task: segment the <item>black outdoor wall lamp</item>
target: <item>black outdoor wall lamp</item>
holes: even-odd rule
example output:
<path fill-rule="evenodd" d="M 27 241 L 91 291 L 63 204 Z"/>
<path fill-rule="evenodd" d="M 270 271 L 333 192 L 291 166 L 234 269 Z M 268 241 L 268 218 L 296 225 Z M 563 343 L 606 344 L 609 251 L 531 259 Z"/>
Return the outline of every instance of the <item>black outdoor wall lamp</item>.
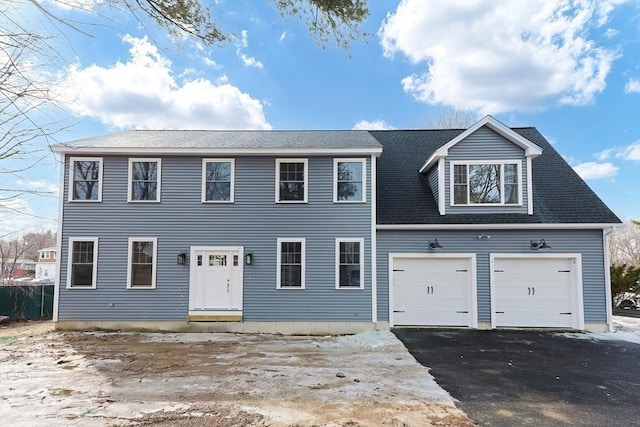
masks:
<path fill-rule="evenodd" d="M 247 253 L 245 256 L 245 264 L 248 265 L 252 265 L 253 261 L 253 254 L 251 253 Z"/>
<path fill-rule="evenodd" d="M 439 249 L 444 247 L 440 245 L 438 241 L 438 239 L 433 239 L 435 240 L 429 241 L 428 245 L 430 249 Z"/>
<path fill-rule="evenodd" d="M 545 239 L 542 239 L 538 242 L 532 241 L 530 242 L 530 246 L 532 250 L 547 249 L 551 249 L 551 246 L 547 244 L 546 245 Z"/>
<path fill-rule="evenodd" d="M 181 253 L 177 255 L 177 265 L 185 265 L 186 261 L 186 253 Z"/>

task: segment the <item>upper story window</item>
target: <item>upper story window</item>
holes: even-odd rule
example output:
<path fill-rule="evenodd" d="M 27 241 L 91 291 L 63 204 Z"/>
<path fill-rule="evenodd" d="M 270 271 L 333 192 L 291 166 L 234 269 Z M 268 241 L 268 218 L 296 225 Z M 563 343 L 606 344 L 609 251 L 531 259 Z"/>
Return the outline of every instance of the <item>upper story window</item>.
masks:
<path fill-rule="evenodd" d="M 451 162 L 451 195 L 452 205 L 516 205 L 521 204 L 521 188 L 519 182 L 521 166 L 520 161 L 507 161 L 503 162 Z"/>
<path fill-rule="evenodd" d="M 334 159 L 334 202 L 365 202 L 365 191 L 366 159 Z"/>
<path fill-rule="evenodd" d="M 157 238 L 129 238 L 129 257 L 128 269 L 127 288 L 154 289 L 156 284 L 156 272 Z"/>
<path fill-rule="evenodd" d="M 364 243 L 364 239 L 336 239 L 336 289 L 362 289 L 364 284 L 364 250 L 363 252 Z"/>
<path fill-rule="evenodd" d="M 51 256 L 50 251 L 44 251 L 40 252 L 40 259 L 49 259 Z"/>
<path fill-rule="evenodd" d="M 203 159 L 203 172 L 202 195 L 202 202 L 234 202 L 234 159 Z"/>
<path fill-rule="evenodd" d="M 161 159 L 129 159 L 129 182 L 128 201 L 143 201 L 160 202 L 161 165 Z"/>
<path fill-rule="evenodd" d="M 277 289 L 305 289 L 305 238 L 279 238 L 277 241 Z"/>
<path fill-rule="evenodd" d="M 88 158 L 70 157 L 69 201 L 101 202 L 102 193 L 102 158 Z"/>
<path fill-rule="evenodd" d="M 276 202 L 287 203 L 306 203 L 308 191 L 308 159 L 276 159 Z"/>
<path fill-rule="evenodd" d="M 98 238 L 69 238 L 69 255 L 67 277 L 67 288 L 96 288 L 97 272 L 97 262 Z"/>

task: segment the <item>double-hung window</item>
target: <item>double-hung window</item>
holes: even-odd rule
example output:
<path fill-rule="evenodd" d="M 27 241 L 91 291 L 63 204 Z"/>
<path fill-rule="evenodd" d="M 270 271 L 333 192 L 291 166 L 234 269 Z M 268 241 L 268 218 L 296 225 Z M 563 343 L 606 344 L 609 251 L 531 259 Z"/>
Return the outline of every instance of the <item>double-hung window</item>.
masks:
<path fill-rule="evenodd" d="M 336 240 L 336 289 L 363 289 L 364 285 L 364 239 L 336 239 Z"/>
<path fill-rule="evenodd" d="M 133 158 L 129 160 L 129 181 L 128 202 L 159 202 L 161 189 L 161 159 L 147 159 Z"/>
<path fill-rule="evenodd" d="M 334 202 L 365 202 L 365 193 L 366 159 L 334 159 Z"/>
<path fill-rule="evenodd" d="M 127 281 L 127 288 L 138 289 L 151 289 L 155 288 L 156 282 L 157 246 L 157 238 L 129 238 L 128 274 Z"/>
<path fill-rule="evenodd" d="M 69 239 L 69 251 L 67 275 L 67 288 L 80 288 L 89 289 L 96 288 L 97 274 L 98 238 L 73 237 Z"/>
<path fill-rule="evenodd" d="M 285 203 L 306 203 L 308 191 L 308 159 L 276 159 L 276 202 Z"/>
<path fill-rule="evenodd" d="M 69 184 L 69 201 L 100 202 L 102 195 L 102 158 L 76 157 L 71 157 L 69 167 L 70 171 Z"/>
<path fill-rule="evenodd" d="M 230 203 L 234 201 L 234 159 L 203 159 L 202 203 L 228 202 Z"/>
<path fill-rule="evenodd" d="M 305 238 L 279 238 L 277 241 L 277 289 L 305 289 Z"/>
<path fill-rule="evenodd" d="M 502 162 L 451 162 L 451 193 L 452 205 L 516 205 L 521 204 L 521 188 L 519 182 L 521 166 L 520 161 L 506 161 Z"/>

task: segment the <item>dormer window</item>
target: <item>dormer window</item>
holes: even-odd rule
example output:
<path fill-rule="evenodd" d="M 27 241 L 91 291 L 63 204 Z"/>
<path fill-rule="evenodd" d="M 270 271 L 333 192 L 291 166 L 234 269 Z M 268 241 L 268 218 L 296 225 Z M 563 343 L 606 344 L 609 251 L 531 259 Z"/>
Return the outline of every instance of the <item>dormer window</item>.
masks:
<path fill-rule="evenodd" d="M 453 206 L 468 205 L 521 205 L 521 189 L 519 176 L 521 176 L 521 161 L 503 161 L 499 162 L 475 161 L 473 162 L 452 162 L 451 191 L 451 198 Z"/>

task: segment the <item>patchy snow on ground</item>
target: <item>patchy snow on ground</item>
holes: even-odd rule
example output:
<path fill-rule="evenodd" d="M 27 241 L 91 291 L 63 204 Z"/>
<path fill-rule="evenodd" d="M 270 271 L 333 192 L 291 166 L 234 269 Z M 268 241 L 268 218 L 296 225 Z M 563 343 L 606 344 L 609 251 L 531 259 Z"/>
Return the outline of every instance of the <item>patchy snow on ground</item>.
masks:
<path fill-rule="evenodd" d="M 640 318 L 633 318 L 621 316 L 613 316 L 613 332 L 597 333 L 564 333 L 559 335 L 571 338 L 595 340 L 624 341 L 640 344 Z"/>
<path fill-rule="evenodd" d="M 202 425 L 229 426 L 284 427 L 305 425 L 326 426 L 469 426 L 474 425 L 455 405 L 448 393 L 438 386 L 426 368 L 417 363 L 398 339 L 389 331 L 374 331 L 348 336 L 321 337 L 207 333 L 51 332 L 45 329 L 36 334 L 5 330 L 0 335 L 0 426 L 145 426 L 176 427 Z"/>

